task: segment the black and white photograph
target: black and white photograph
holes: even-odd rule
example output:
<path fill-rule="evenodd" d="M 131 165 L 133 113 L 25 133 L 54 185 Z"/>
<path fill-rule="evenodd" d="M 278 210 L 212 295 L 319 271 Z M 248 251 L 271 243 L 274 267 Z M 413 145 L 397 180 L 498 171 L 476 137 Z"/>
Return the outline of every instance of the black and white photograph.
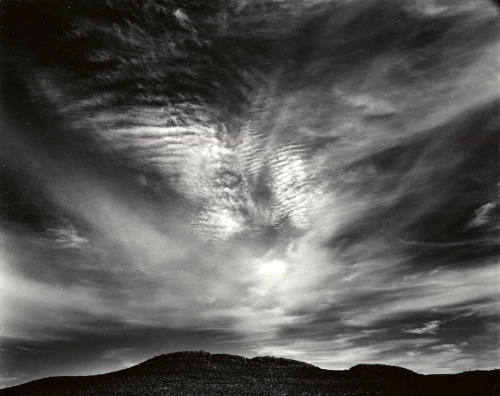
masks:
<path fill-rule="evenodd" d="M 39 396 L 265 395 L 498 396 L 500 391 L 500 4 L 492 0 L 0 0 L 0 395 Z"/>

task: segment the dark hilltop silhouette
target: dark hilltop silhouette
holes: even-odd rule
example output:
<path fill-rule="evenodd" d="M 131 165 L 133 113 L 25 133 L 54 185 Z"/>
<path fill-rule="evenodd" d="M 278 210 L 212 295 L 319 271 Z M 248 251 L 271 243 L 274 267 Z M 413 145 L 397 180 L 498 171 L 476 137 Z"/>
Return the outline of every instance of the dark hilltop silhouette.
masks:
<path fill-rule="evenodd" d="M 100 375 L 72 377 L 54 377 L 34 381 L 21 385 L 0 390 L 0 396 L 17 395 L 57 396 L 62 395 L 83 396 L 106 395 L 297 395 L 376 395 L 391 396 L 434 395 L 444 396 L 448 395 L 495 396 L 500 394 L 500 370 L 466 372 L 461 374 L 439 375 L 421 375 L 407 369 L 384 365 L 357 365 L 348 370 L 325 370 L 303 362 L 288 359 L 268 357 L 258 357 L 250 359 L 238 356 L 223 354 L 212 354 L 204 352 L 178 352 L 155 357 L 131 368 Z"/>

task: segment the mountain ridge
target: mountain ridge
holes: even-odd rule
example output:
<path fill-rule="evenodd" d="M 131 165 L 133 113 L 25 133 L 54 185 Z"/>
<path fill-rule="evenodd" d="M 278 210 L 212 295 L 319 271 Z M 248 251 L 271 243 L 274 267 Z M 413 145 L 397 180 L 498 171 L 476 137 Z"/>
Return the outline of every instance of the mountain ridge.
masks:
<path fill-rule="evenodd" d="M 0 396 L 37 395 L 43 396 L 82 395 L 88 396 L 117 394 L 124 395 L 174 395 L 193 394 L 214 395 L 218 394 L 239 395 L 267 394 L 272 395 L 380 395 L 468 395 L 472 396 L 495 395 L 500 389 L 500 369 L 485 371 L 474 371 L 455 374 L 435 374 L 423 375 L 402 367 L 378 364 L 359 364 L 347 370 L 326 370 L 307 363 L 295 360 L 269 356 L 246 358 L 238 355 L 216 354 L 200 351 L 183 351 L 159 355 L 131 367 L 109 373 L 87 376 L 50 377 L 7 388 L 0 389 Z"/>

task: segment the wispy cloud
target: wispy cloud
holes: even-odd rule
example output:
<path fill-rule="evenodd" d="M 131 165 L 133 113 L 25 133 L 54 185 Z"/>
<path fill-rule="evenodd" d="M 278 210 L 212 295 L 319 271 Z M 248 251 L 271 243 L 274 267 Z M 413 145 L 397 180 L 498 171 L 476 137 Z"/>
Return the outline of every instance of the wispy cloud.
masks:
<path fill-rule="evenodd" d="M 405 331 L 409 333 L 420 334 L 434 334 L 436 333 L 438 328 L 441 323 L 441 321 L 437 320 L 433 321 L 432 321 L 425 323 L 423 327 L 421 327 L 407 330 Z"/>
<path fill-rule="evenodd" d="M 46 230 L 51 236 L 55 244 L 59 245 L 63 248 L 79 248 L 84 246 L 89 241 L 84 237 L 79 235 L 78 231 L 71 225 L 67 227 L 55 228 L 50 228 Z"/>

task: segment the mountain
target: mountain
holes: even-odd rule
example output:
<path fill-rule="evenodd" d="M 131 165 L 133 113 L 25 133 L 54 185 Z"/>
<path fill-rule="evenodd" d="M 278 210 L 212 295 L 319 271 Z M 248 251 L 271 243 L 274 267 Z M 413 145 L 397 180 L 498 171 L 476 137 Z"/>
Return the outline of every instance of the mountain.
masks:
<path fill-rule="evenodd" d="M 57 396 L 132 395 L 136 396 L 157 395 L 296 395 L 382 395 L 386 396 L 449 395 L 491 396 L 497 395 L 500 390 L 500 370 L 478 371 L 447 375 L 422 375 L 403 368 L 383 365 L 357 365 L 348 370 L 325 370 L 303 362 L 288 359 L 269 357 L 258 357 L 250 359 L 238 356 L 223 354 L 212 354 L 204 352 L 178 352 L 155 357 L 131 368 L 100 375 L 75 377 L 56 377 L 43 379 L 0 390 L 0 396 L 22 395 Z"/>

